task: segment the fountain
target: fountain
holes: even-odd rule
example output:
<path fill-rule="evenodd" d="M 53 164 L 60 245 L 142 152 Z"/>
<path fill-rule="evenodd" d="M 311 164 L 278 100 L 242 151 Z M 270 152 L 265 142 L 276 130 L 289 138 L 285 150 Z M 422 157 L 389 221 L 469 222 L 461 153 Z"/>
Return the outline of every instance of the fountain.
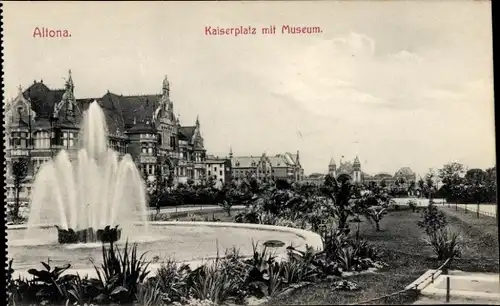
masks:
<path fill-rule="evenodd" d="M 38 269 L 41 261 L 47 261 L 48 257 L 52 263 L 59 266 L 71 263 L 72 267 L 91 276 L 95 271 L 90 258 L 102 263 L 102 242 L 116 241 L 117 246 L 125 241 L 119 241 L 122 236 L 139 246 L 141 252 L 148 250 L 148 259 L 158 258 L 171 259 L 182 261 L 195 261 L 218 256 L 220 250 L 235 247 L 241 250 L 242 254 L 253 254 L 252 241 L 279 240 L 295 246 L 305 245 L 306 239 L 294 233 L 260 229 L 258 224 L 253 228 L 239 227 L 221 223 L 211 224 L 169 221 L 148 222 L 147 217 L 145 189 L 139 173 L 130 155 L 120 156 L 108 147 L 105 114 L 97 103 L 93 102 L 84 115 L 80 131 L 78 147 L 73 150 L 63 150 L 52 160 L 42 165 L 34 180 L 30 203 L 30 212 L 27 225 L 10 225 L 7 230 L 8 245 L 6 250 L 10 258 L 15 258 L 13 268 L 23 275 L 30 269 Z M 229 227 L 232 235 L 226 235 Z"/>
<path fill-rule="evenodd" d="M 105 114 L 98 103 L 94 101 L 84 114 L 79 135 L 78 151 L 70 152 L 62 149 L 54 159 L 42 165 L 34 180 L 27 229 L 27 239 L 33 239 L 40 235 L 39 231 L 40 225 L 54 225 L 58 231 L 58 242 L 62 244 L 71 243 L 114 242 L 120 239 L 122 230 L 135 231 L 134 224 L 140 222 L 145 230 L 147 223 L 147 213 L 145 188 L 140 174 L 129 153 L 122 157 L 108 146 L 107 129 Z"/>

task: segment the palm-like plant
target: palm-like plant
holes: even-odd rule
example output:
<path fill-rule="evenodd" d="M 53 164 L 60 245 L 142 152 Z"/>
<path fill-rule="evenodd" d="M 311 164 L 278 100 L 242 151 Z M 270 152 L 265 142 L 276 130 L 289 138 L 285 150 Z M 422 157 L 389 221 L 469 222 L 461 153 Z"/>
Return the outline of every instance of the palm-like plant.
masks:
<path fill-rule="evenodd" d="M 376 231 L 380 231 L 380 222 L 385 214 L 387 213 L 387 209 L 386 207 L 378 206 L 372 206 L 368 208 L 367 207 L 365 215 L 367 216 L 368 220 L 370 220 L 374 222 L 376 227 Z"/>
<path fill-rule="evenodd" d="M 337 181 L 333 176 L 327 175 L 325 179 L 324 183 L 322 187 L 322 192 L 331 200 L 333 204 L 333 208 L 332 212 L 338 221 L 338 228 L 341 230 L 348 230 L 348 219 L 354 212 L 355 201 L 354 196 L 354 191 L 353 186 L 348 180 Z"/>

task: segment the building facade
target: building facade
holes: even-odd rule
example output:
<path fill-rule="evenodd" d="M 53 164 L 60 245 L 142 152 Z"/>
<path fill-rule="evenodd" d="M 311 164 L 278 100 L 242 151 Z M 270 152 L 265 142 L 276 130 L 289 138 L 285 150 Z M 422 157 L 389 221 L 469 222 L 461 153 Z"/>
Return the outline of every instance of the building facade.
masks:
<path fill-rule="evenodd" d="M 21 190 L 21 201 L 26 203 L 31 191 L 31 181 L 42 164 L 50 160 L 61 150 L 66 150 L 70 157 L 75 157 L 78 149 L 79 131 L 84 112 L 93 101 L 97 101 L 103 110 L 108 128 L 108 140 L 110 147 L 122 155 L 129 153 L 138 166 L 148 179 L 154 179 L 157 171 L 161 171 L 163 176 L 173 172 L 174 182 L 186 182 L 189 178 L 199 183 L 205 176 L 206 169 L 205 162 L 206 156 L 199 118 L 192 126 L 181 126 L 179 118 L 174 115 L 174 107 L 170 95 L 170 83 L 165 75 L 160 94 L 125 96 L 108 92 L 99 98 L 75 98 L 75 87 L 70 70 L 64 89 L 50 89 L 41 81 L 35 81 L 24 91 L 20 85 L 17 97 L 6 103 L 6 125 L 5 136 L 7 184 L 8 201 L 12 201 L 14 195 L 12 166 L 15 159 L 24 158 L 28 161 L 28 171 L 25 184 Z"/>
<path fill-rule="evenodd" d="M 304 170 L 302 167 L 300 162 L 299 151 L 295 154 L 287 153 L 268 156 L 264 153 L 259 156 L 244 156 L 234 157 L 231 150 L 229 157 L 231 163 L 233 179 L 240 180 L 250 176 L 254 177 L 260 180 L 267 178 L 274 179 L 286 179 L 292 181 L 302 181 L 304 177 Z"/>
<path fill-rule="evenodd" d="M 232 179 L 232 170 L 231 163 L 230 159 L 225 158 L 221 158 L 208 155 L 205 162 L 207 179 L 212 178 L 216 183 L 215 187 L 219 188 L 223 186 L 225 182 L 230 182 Z"/>

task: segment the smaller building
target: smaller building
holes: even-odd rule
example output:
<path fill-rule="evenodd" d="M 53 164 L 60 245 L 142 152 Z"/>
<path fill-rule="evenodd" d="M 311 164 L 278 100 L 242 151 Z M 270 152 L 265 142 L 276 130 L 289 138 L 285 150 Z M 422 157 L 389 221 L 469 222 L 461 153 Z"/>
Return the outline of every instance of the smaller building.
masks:
<path fill-rule="evenodd" d="M 304 171 L 300 162 L 299 152 L 297 150 L 297 154 L 292 154 L 287 152 L 282 154 L 277 154 L 273 156 L 268 156 L 264 153 L 259 156 L 244 156 L 234 157 L 231 150 L 229 159 L 230 158 L 232 170 L 232 175 L 235 180 L 239 180 L 249 177 L 254 177 L 259 180 L 270 179 L 285 179 L 291 181 L 302 181 L 304 177 Z"/>
<path fill-rule="evenodd" d="M 230 182 L 232 178 L 232 172 L 231 161 L 226 158 L 221 158 L 208 155 L 205 161 L 207 178 L 212 177 L 216 183 L 216 187 L 222 186 L 225 182 Z"/>

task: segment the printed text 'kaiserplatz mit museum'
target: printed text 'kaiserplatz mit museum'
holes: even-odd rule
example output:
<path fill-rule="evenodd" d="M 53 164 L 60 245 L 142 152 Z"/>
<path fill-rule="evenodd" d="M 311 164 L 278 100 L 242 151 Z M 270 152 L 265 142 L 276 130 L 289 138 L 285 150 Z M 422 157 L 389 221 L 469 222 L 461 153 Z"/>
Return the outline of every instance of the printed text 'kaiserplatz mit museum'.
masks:
<path fill-rule="evenodd" d="M 209 26 L 205 26 L 204 30 L 205 36 L 234 36 L 259 35 L 292 34 L 292 35 L 297 34 L 302 35 L 319 34 L 323 32 L 320 26 L 301 26 L 283 25 L 279 26 L 273 25 L 261 27 L 247 26 L 229 27 Z"/>

